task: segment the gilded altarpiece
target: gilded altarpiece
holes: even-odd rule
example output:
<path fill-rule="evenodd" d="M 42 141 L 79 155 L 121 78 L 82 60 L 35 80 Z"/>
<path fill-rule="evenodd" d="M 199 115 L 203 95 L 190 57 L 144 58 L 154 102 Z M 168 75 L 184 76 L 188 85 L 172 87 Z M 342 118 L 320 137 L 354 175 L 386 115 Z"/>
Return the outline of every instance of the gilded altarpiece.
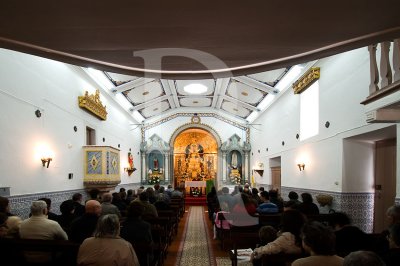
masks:
<path fill-rule="evenodd" d="M 216 140 L 210 133 L 205 130 L 197 128 L 191 128 L 180 133 L 175 140 L 173 147 L 174 148 L 173 165 L 173 169 L 175 184 L 175 186 L 183 186 L 188 181 L 201 181 L 214 180 L 216 177 L 218 162 L 218 146 Z"/>

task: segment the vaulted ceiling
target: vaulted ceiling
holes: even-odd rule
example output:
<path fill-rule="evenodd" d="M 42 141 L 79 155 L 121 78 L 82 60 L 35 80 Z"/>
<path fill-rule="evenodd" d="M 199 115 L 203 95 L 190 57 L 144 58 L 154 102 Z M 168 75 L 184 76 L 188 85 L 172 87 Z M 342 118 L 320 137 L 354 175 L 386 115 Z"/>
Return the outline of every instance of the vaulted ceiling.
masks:
<path fill-rule="evenodd" d="M 28 53 L 84 67 L 90 67 L 103 71 L 113 84 L 112 92 L 124 95 L 131 105 L 130 110 L 139 112 L 146 120 L 162 113 L 190 108 L 200 112 L 217 111 L 243 121 L 254 111 L 259 111 L 259 105 L 267 96 L 279 93 L 275 86 L 282 79 L 292 66 L 385 40 L 391 40 L 400 36 L 400 0 L 345 0 L 325 1 L 315 0 L 293 1 L 271 0 L 217 0 L 188 1 L 176 0 L 161 1 L 151 0 L 111 1 L 99 0 L 42 0 L 36 1 L 15 0 L 0 2 L 0 47 Z M 183 88 L 189 83 L 198 83 L 206 86 L 207 90 L 201 94 L 189 95 Z"/>

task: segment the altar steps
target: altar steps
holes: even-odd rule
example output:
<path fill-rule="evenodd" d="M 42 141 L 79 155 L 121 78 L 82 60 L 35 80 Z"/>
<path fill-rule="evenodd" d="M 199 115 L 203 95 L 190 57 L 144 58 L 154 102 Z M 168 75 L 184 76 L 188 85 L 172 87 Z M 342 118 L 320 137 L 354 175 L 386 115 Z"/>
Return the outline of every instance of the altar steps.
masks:
<path fill-rule="evenodd" d="M 192 197 L 194 196 L 186 196 L 185 199 L 185 204 L 188 206 L 205 206 L 207 205 L 206 200 L 206 196 Z"/>

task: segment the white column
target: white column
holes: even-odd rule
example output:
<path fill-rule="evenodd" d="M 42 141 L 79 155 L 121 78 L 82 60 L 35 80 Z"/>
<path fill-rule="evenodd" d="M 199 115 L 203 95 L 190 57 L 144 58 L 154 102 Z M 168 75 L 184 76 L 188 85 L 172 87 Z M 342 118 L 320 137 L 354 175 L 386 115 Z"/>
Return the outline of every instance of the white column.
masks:
<path fill-rule="evenodd" d="M 164 166 L 164 170 L 165 182 L 168 183 L 169 183 L 169 160 L 168 156 L 169 156 L 168 154 L 164 154 L 164 162 L 165 160 Z"/>
<path fill-rule="evenodd" d="M 227 170 L 226 166 L 227 168 L 226 159 L 226 154 L 224 151 L 222 154 L 222 179 L 224 183 L 226 180 L 226 168 Z"/>
<path fill-rule="evenodd" d="M 146 159 L 145 161 L 146 156 L 145 153 L 142 153 L 142 159 L 141 161 L 142 165 L 141 169 L 142 167 L 142 174 L 141 181 L 145 181 L 146 180 L 147 170 L 148 170 L 146 166 Z"/>
<path fill-rule="evenodd" d="M 249 176 L 249 156 L 248 152 L 245 152 L 244 157 L 245 157 L 244 162 L 245 160 L 245 167 L 244 172 L 245 170 L 245 177 L 248 179 L 244 181 L 246 182 L 244 183 L 248 182 L 250 184 L 251 184 L 251 180 Z"/>
<path fill-rule="evenodd" d="M 395 39 L 393 43 L 393 67 L 394 77 L 393 82 L 395 82 L 400 80 L 400 39 Z"/>

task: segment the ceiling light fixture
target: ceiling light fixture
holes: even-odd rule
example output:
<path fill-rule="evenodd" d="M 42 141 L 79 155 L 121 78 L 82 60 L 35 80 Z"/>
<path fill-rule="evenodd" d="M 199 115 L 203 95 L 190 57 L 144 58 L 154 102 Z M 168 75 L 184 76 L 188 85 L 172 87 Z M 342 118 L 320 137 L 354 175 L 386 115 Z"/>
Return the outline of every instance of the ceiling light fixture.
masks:
<path fill-rule="evenodd" d="M 185 86 L 184 87 L 184 91 L 190 94 L 201 94 L 207 92 L 207 87 L 204 85 L 196 83 L 191 83 L 193 84 L 189 84 Z"/>

